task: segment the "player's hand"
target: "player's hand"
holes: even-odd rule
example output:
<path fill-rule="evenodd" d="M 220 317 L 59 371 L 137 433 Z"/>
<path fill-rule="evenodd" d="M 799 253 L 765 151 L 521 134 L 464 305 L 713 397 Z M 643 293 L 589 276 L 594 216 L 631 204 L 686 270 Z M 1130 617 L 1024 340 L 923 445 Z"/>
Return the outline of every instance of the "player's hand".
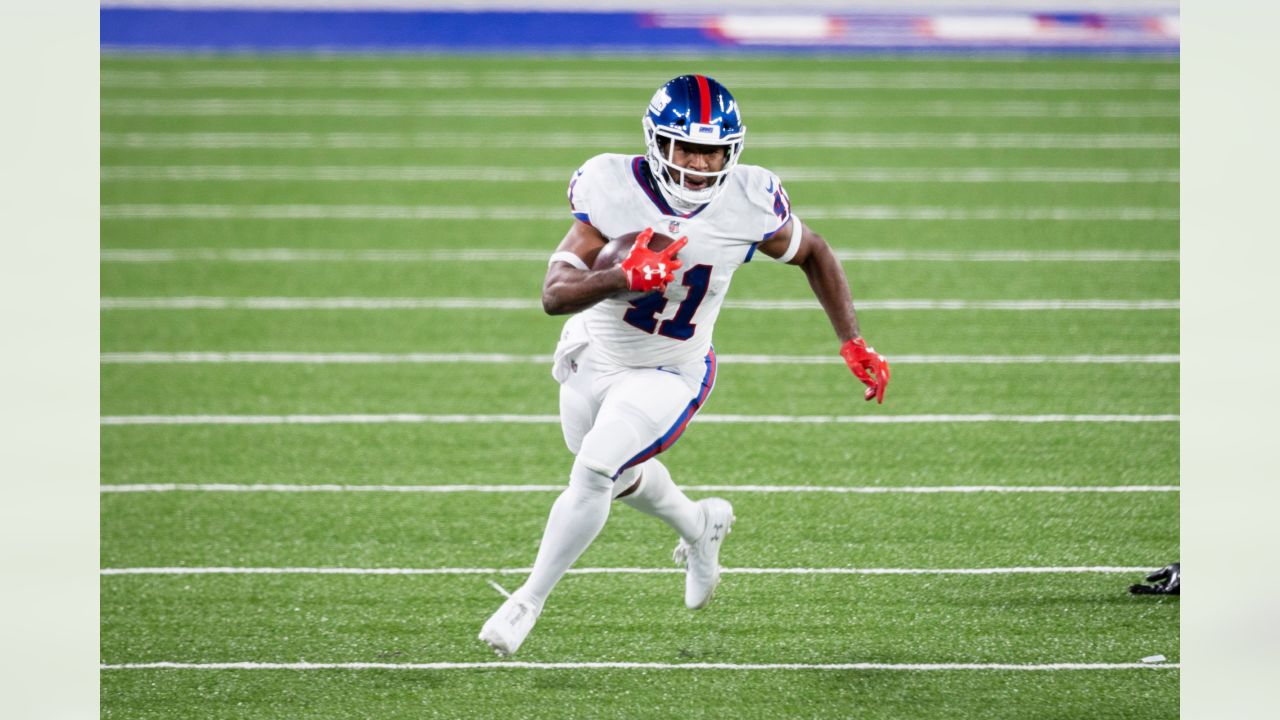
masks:
<path fill-rule="evenodd" d="M 839 352 L 855 376 L 868 387 L 863 400 L 870 401 L 873 397 L 882 405 L 890 373 L 889 364 L 886 358 L 867 345 L 863 338 L 855 338 L 844 343 Z"/>
<path fill-rule="evenodd" d="M 1180 595 L 1180 563 L 1173 563 L 1148 575 L 1146 581 L 1156 583 L 1150 586 L 1141 584 L 1134 584 L 1128 589 L 1131 594 L 1163 594 Z"/>
<path fill-rule="evenodd" d="M 666 285 L 674 280 L 673 272 L 681 267 L 681 262 L 674 257 L 688 242 L 688 237 L 682 237 L 664 249 L 656 252 L 649 249 L 649 243 L 654 233 L 653 228 L 646 228 L 636 239 L 629 253 L 620 265 L 626 277 L 629 289 L 633 291 L 647 292 L 655 290 L 665 292 Z"/>

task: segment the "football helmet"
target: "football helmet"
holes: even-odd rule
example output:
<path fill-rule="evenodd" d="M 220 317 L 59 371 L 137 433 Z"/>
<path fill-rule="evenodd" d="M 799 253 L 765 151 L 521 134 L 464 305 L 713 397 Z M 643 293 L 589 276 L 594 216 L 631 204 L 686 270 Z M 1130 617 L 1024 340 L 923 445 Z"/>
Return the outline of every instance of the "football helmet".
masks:
<path fill-rule="evenodd" d="M 714 79 L 701 75 L 682 75 L 667 82 L 654 93 L 642 120 L 647 148 L 646 157 L 654 177 L 665 194 L 687 204 L 700 205 L 709 202 L 724 188 L 728 175 L 739 159 L 743 148 L 746 128 L 741 122 L 738 106 L 729 91 Z M 674 162 L 675 140 L 700 145 L 724 146 L 727 150 L 722 170 L 712 172 L 695 172 Z M 685 174 L 707 177 L 710 181 L 706 187 L 696 189 L 685 186 Z"/>

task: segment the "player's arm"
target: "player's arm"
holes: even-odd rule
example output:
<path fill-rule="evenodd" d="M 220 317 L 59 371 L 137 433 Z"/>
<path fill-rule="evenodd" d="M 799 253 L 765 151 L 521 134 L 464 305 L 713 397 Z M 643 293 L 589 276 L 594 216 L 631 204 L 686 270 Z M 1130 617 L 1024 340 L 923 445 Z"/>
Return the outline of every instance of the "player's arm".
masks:
<path fill-rule="evenodd" d="M 888 362 L 871 348 L 861 336 L 846 276 L 839 260 L 824 238 L 807 227 L 797 217 L 793 216 L 767 240 L 760 243 L 757 250 L 771 257 L 798 266 L 803 270 L 816 297 L 826 313 L 841 344 L 840 352 L 853 372 L 867 387 L 865 400 L 875 398 L 882 403 L 889 376 Z"/>
<path fill-rule="evenodd" d="M 841 343 L 861 337 L 847 280 L 842 265 L 825 239 L 793 216 L 767 240 L 758 245 L 758 251 L 776 259 L 782 259 L 792 248 L 793 233 L 799 232 L 798 244 L 790 257 L 785 260 L 788 264 L 799 265 L 806 275 L 810 285 L 828 317 Z"/>
<path fill-rule="evenodd" d="M 597 271 L 590 270 L 591 265 L 607 240 L 595 227 L 576 219 L 553 255 L 546 274 L 542 291 L 543 310 L 550 315 L 571 314 L 585 309 L 611 295 L 628 289 L 627 276 L 617 266 Z"/>

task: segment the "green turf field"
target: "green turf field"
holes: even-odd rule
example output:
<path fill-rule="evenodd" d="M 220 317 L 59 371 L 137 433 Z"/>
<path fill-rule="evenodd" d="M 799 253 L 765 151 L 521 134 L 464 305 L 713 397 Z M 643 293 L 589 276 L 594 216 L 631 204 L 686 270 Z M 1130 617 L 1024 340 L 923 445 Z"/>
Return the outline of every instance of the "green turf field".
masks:
<path fill-rule="evenodd" d="M 106 56 L 102 59 L 101 682 L 104 718 L 590 717 L 1149 718 L 1177 716 L 1179 600 L 1128 596 L 1125 586 L 1179 556 L 1178 62 L 1146 59 L 931 60 L 748 58 L 669 60 L 552 57 Z M 547 511 L 572 462 L 555 421 L 558 392 L 547 365 L 562 323 L 536 308 L 546 258 L 569 227 L 565 182 L 594 153 L 643 151 L 639 117 L 655 86 L 691 70 L 715 76 L 736 94 L 749 130 L 743 161 L 777 170 L 799 215 L 842 253 L 865 336 L 895 364 L 885 406 L 864 404 L 820 309 L 761 309 L 812 297 L 802 273 L 758 257 L 738 272 L 717 329 L 718 387 L 665 463 L 692 497 L 726 496 L 739 518 L 722 554 L 725 577 L 710 608 L 688 612 L 669 554 L 676 540 L 665 526 L 618 503 L 600 537 L 558 588 L 514 664 L 497 660 L 474 636 L 502 598 L 488 581 L 513 589 L 533 560 Z"/>

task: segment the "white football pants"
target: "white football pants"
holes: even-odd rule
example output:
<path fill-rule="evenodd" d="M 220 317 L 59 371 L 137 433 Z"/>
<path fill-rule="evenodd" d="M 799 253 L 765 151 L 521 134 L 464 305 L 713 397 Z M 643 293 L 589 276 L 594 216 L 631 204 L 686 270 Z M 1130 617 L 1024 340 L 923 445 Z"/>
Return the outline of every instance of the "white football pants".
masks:
<path fill-rule="evenodd" d="M 705 520 L 699 506 L 688 499 L 673 483 L 668 470 L 654 457 L 673 445 L 711 392 L 717 368 L 713 350 L 703 360 L 673 368 L 636 369 L 617 366 L 594 357 L 589 346 L 581 343 L 566 354 L 563 342 L 557 353 L 556 379 L 561 381 L 561 424 L 567 446 L 576 456 L 568 487 L 553 504 L 531 575 L 514 595 L 540 609 L 551 591 L 603 527 L 613 498 L 663 520 L 688 542 L 694 542 L 704 530 Z"/>
<path fill-rule="evenodd" d="M 623 473 L 672 447 L 712 391 L 716 374 L 714 349 L 703 360 L 672 367 L 650 368 L 630 368 L 614 365 L 596 357 L 588 345 L 572 360 L 569 373 L 560 390 L 560 413 L 562 429 L 567 446 L 583 465 L 615 480 L 615 496 L 631 486 Z"/>

